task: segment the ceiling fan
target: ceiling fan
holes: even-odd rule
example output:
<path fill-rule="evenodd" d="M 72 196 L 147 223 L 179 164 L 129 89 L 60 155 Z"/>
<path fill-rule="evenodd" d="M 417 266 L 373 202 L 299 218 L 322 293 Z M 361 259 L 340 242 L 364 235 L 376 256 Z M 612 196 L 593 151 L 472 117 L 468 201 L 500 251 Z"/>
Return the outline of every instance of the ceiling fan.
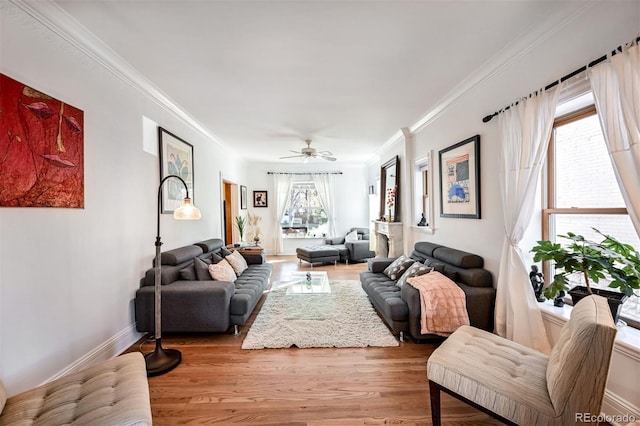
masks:
<path fill-rule="evenodd" d="M 311 142 L 310 138 L 304 141 L 308 146 L 300 151 L 301 152 L 289 150 L 297 155 L 281 157 L 279 158 L 281 159 L 295 158 L 302 157 L 304 158 L 304 162 L 306 162 L 311 158 L 321 158 L 330 161 L 336 161 L 336 157 L 332 157 L 332 153 L 328 151 L 316 151 L 316 149 L 310 147 Z"/>

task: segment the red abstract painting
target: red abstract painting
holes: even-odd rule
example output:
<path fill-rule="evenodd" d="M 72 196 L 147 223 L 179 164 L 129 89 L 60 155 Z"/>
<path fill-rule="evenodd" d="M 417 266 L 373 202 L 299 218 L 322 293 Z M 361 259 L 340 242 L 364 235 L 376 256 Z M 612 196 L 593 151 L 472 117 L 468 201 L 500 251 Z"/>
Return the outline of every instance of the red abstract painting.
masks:
<path fill-rule="evenodd" d="M 0 207 L 51 207 L 84 208 L 84 162 L 83 111 L 51 97 L 0 73 Z"/>

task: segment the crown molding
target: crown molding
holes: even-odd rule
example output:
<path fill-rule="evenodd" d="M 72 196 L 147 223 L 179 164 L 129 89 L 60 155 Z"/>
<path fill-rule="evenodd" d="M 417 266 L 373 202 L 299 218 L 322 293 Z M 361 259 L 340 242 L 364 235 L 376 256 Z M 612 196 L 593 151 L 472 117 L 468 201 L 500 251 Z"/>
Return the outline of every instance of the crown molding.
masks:
<path fill-rule="evenodd" d="M 224 144 L 222 140 L 200 123 L 183 108 L 174 101 L 107 45 L 76 20 L 58 5 L 51 0 L 10 0 L 10 2 L 46 27 L 54 33 L 127 84 L 162 108 L 173 114 L 207 138 L 221 146 L 229 148 L 229 144 Z"/>
<path fill-rule="evenodd" d="M 437 120 L 468 92 L 486 83 L 523 56 L 549 38 L 595 5 L 595 2 L 583 2 L 575 11 L 557 14 L 551 17 L 520 38 L 510 43 L 506 48 L 489 58 L 479 67 L 478 71 L 470 75 L 451 90 L 417 121 L 409 127 L 411 133 L 416 134 L 430 124 Z M 376 151 L 379 153 L 389 148 L 394 144 L 402 141 L 405 136 L 402 131 L 397 131 Z"/>

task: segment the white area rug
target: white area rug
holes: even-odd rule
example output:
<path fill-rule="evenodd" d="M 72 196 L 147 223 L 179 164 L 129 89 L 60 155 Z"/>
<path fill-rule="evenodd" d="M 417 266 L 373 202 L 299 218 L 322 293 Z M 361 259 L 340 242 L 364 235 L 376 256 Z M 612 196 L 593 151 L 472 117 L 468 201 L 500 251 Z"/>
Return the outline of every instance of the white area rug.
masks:
<path fill-rule="evenodd" d="M 286 288 L 272 290 L 269 294 L 242 344 L 242 349 L 285 348 L 295 346 L 301 348 L 336 347 L 382 347 L 399 346 L 398 342 L 376 313 L 358 281 L 331 281 L 332 294 L 286 295 Z"/>

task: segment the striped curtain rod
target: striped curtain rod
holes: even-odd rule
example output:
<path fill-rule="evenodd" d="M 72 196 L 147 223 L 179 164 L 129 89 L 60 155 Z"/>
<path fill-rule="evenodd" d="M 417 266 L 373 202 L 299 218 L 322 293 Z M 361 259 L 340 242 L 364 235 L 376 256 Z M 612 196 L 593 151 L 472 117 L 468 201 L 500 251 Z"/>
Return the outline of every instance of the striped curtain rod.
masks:
<path fill-rule="evenodd" d="M 544 90 L 548 90 L 560 83 L 561 83 L 581 73 L 594 66 L 603 62 L 608 59 L 609 55 L 605 54 L 599 58 L 592 61 L 588 64 L 545 86 Z M 482 120 L 485 123 L 489 122 L 492 118 L 509 109 L 513 105 L 518 105 L 519 101 L 516 101 L 515 103 L 484 117 Z M 613 56 L 623 51 L 623 46 L 621 45 L 612 51 L 610 56 Z M 528 95 L 529 98 L 535 94 L 537 95 L 538 91 L 533 92 Z M 634 39 L 636 43 L 640 43 L 640 36 Z M 624 46 L 635 43 L 632 41 Z"/>
<path fill-rule="evenodd" d="M 267 172 L 267 174 L 272 175 L 276 174 L 281 175 L 300 175 L 321 174 L 335 174 L 339 175 L 344 174 L 340 171 L 336 172 Z"/>

